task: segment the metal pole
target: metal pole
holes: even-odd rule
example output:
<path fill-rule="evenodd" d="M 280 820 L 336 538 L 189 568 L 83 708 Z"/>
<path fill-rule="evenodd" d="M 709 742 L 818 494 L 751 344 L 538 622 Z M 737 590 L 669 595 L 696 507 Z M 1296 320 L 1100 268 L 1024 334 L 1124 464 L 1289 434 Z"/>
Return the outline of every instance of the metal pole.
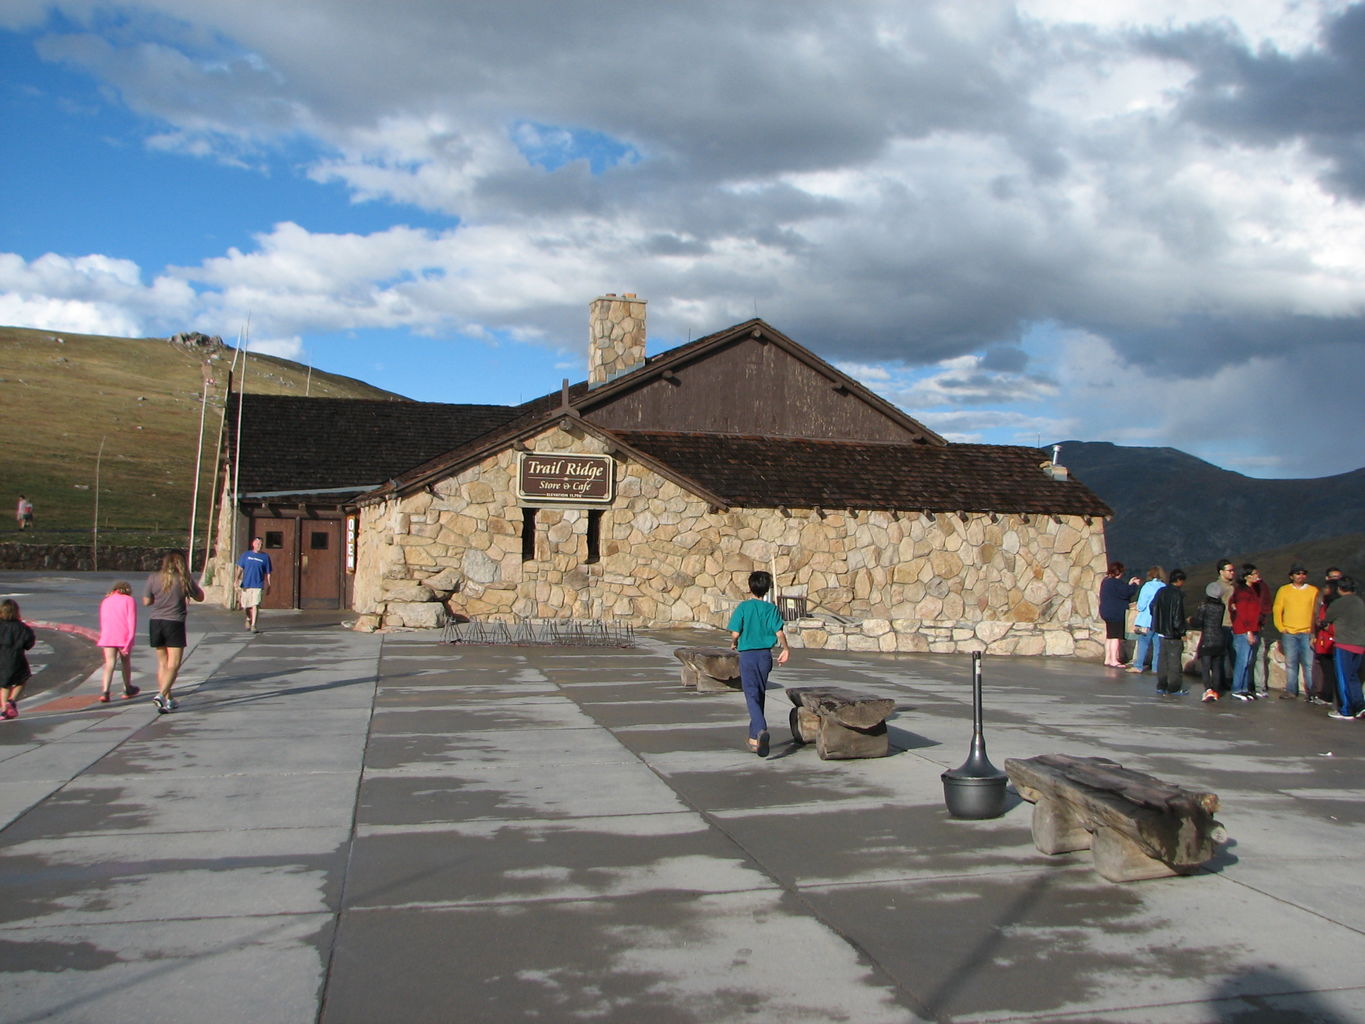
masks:
<path fill-rule="evenodd" d="M 245 337 L 242 355 L 242 368 L 238 391 L 238 403 L 233 474 L 230 543 L 229 558 L 235 557 L 237 549 L 237 523 L 239 515 L 239 489 L 240 457 L 242 438 L 242 420 L 247 364 L 247 354 L 249 347 L 249 333 Z M 226 585 L 228 596 L 228 608 L 235 609 L 235 591 L 230 585 Z"/>
<path fill-rule="evenodd" d="M 97 455 L 95 479 L 94 514 L 92 533 L 92 571 L 98 571 L 98 534 L 100 479 L 100 472 L 102 457 L 102 452 L 106 439 L 103 435 Z"/>
<path fill-rule="evenodd" d="M 216 503 L 219 491 L 219 471 L 225 464 L 225 455 L 223 441 L 226 426 L 227 404 L 225 400 L 222 412 L 217 442 L 214 451 L 213 485 L 210 492 L 210 505 L 205 527 L 205 541 L 206 565 L 208 552 L 213 549 L 213 543 Z M 226 389 L 226 395 L 231 395 L 233 371 L 229 368 Z M 223 485 L 227 484 L 227 473 L 223 472 Z"/>
<path fill-rule="evenodd" d="M 982 657 L 981 652 L 972 652 L 973 666 L 974 733 L 975 737 L 983 737 L 982 686 Z"/>
<path fill-rule="evenodd" d="M 197 442 L 195 473 L 188 536 L 187 572 L 193 574 L 194 543 L 198 501 L 202 468 L 202 457 L 203 439 L 208 387 L 206 373 L 201 388 L 201 412 Z"/>

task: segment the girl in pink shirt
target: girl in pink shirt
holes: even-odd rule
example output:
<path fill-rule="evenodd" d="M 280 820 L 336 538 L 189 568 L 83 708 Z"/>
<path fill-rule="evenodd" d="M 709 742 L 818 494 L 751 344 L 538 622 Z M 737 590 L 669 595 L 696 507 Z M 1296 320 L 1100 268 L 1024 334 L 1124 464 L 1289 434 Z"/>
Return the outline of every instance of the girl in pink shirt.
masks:
<path fill-rule="evenodd" d="M 102 690 L 99 700 L 103 704 L 110 701 L 110 687 L 116 665 L 121 659 L 125 701 L 137 695 L 141 689 L 131 684 L 130 657 L 137 627 L 137 606 L 129 583 L 121 581 L 114 584 L 100 605 L 100 633 L 98 644 L 104 655 Z"/>

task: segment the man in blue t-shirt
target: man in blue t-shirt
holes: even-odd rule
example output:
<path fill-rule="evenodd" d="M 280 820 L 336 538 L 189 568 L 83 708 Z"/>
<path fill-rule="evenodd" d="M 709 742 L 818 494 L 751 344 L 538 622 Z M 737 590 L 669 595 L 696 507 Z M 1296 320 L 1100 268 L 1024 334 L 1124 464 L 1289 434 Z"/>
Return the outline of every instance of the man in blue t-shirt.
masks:
<path fill-rule="evenodd" d="M 270 557 L 261 551 L 262 539 L 257 537 L 252 539 L 250 549 L 242 554 L 236 564 L 235 583 L 241 592 L 241 603 L 245 613 L 245 628 L 254 633 L 259 631 L 256 626 L 258 612 L 263 593 L 269 592 L 272 565 Z"/>
<path fill-rule="evenodd" d="M 768 757 L 770 740 L 764 710 L 767 679 L 774 662 L 770 649 L 778 641 L 783 646 L 776 660 L 777 664 L 785 664 L 791 653 L 782 618 L 776 605 L 761 599 L 772 589 L 773 581 L 770 573 L 761 570 L 750 573 L 748 584 L 753 598 L 741 602 L 732 613 L 728 626 L 731 633 L 732 647 L 738 651 L 741 682 L 750 716 L 748 745 L 759 757 Z"/>

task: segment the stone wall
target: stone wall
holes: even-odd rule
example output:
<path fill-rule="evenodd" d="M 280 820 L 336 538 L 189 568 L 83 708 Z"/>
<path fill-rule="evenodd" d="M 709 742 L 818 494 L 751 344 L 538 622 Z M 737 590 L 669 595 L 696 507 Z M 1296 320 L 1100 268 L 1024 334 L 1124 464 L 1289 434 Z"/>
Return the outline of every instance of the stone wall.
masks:
<path fill-rule="evenodd" d="M 214 555 L 208 566 L 209 581 L 203 584 L 207 602 L 232 609 L 237 607 L 237 589 L 231 585 L 234 577 L 234 568 L 237 555 L 234 551 L 234 519 L 245 531 L 246 519 L 240 516 L 231 499 L 232 494 L 230 469 L 223 465 L 218 474 L 220 490 L 216 505 L 215 542 Z"/>
<path fill-rule="evenodd" d="M 0 543 L 0 570 L 37 570 L 92 571 L 97 567 L 90 545 Z M 100 547 L 98 554 L 98 572 L 150 572 L 158 569 L 162 558 L 170 549 L 165 547 Z M 195 560 L 195 566 L 203 565 L 203 555 L 200 551 Z"/>
<path fill-rule="evenodd" d="M 586 564 L 588 509 L 542 508 L 537 513 L 537 558 L 522 562 L 522 512 L 515 498 L 516 453 L 509 449 L 423 492 L 362 509 L 354 604 L 364 629 L 382 625 L 436 625 L 442 609 L 474 618 L 553 617 L 626 618 L 639 627 L 692 624 L 723 626 L 734 603 L 746 596 L 746 575 L 757 568 L 774 570 L 781 594 L 805 597 L 812 617 L 791 632 L 800 644 L 848 649 L 962 651 L 987 649 L 999 653 L 1099 655 L 1095 594 L 1106 563 L 1102 522 L 1070 517 L 755 509 L 712 511 L 705 502 L 642 465 L 617 457 L 617 500 L 601 515 L 600 562 Z M 537 452 L 603 452 L 598 439 L 556 428 L 528 443 Z"/>
<path fill-rule="evenodd" d="M 646 350 L 646 301 L 638 298 L 633 292 L 620 296 L 610 293 L 593 301 L 589 307 L 589 386 L 596 386 L 637 367 L 644 363 Z"/>

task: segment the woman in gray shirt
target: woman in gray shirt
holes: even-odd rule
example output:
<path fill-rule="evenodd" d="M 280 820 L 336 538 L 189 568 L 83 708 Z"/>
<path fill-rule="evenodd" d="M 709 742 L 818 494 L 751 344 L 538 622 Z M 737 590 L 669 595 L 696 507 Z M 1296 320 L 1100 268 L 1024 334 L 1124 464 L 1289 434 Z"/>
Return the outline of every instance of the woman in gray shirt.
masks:
<path fill-rule="evenodd" d="M 148 577 L 143 597 L 143 604 L 150 607 L 149 639 L 158 661 L 158 695 L 152 699 L 160 715 L 168 713 L 178 706 L 171 693 L 182 662 L 186 640 L 185 624 L 188 600 L 203 602 L 205 594 L 189 575 L 184 555 L 179 552 L 170 552 L 163 557 L 160 570 Z"/>

